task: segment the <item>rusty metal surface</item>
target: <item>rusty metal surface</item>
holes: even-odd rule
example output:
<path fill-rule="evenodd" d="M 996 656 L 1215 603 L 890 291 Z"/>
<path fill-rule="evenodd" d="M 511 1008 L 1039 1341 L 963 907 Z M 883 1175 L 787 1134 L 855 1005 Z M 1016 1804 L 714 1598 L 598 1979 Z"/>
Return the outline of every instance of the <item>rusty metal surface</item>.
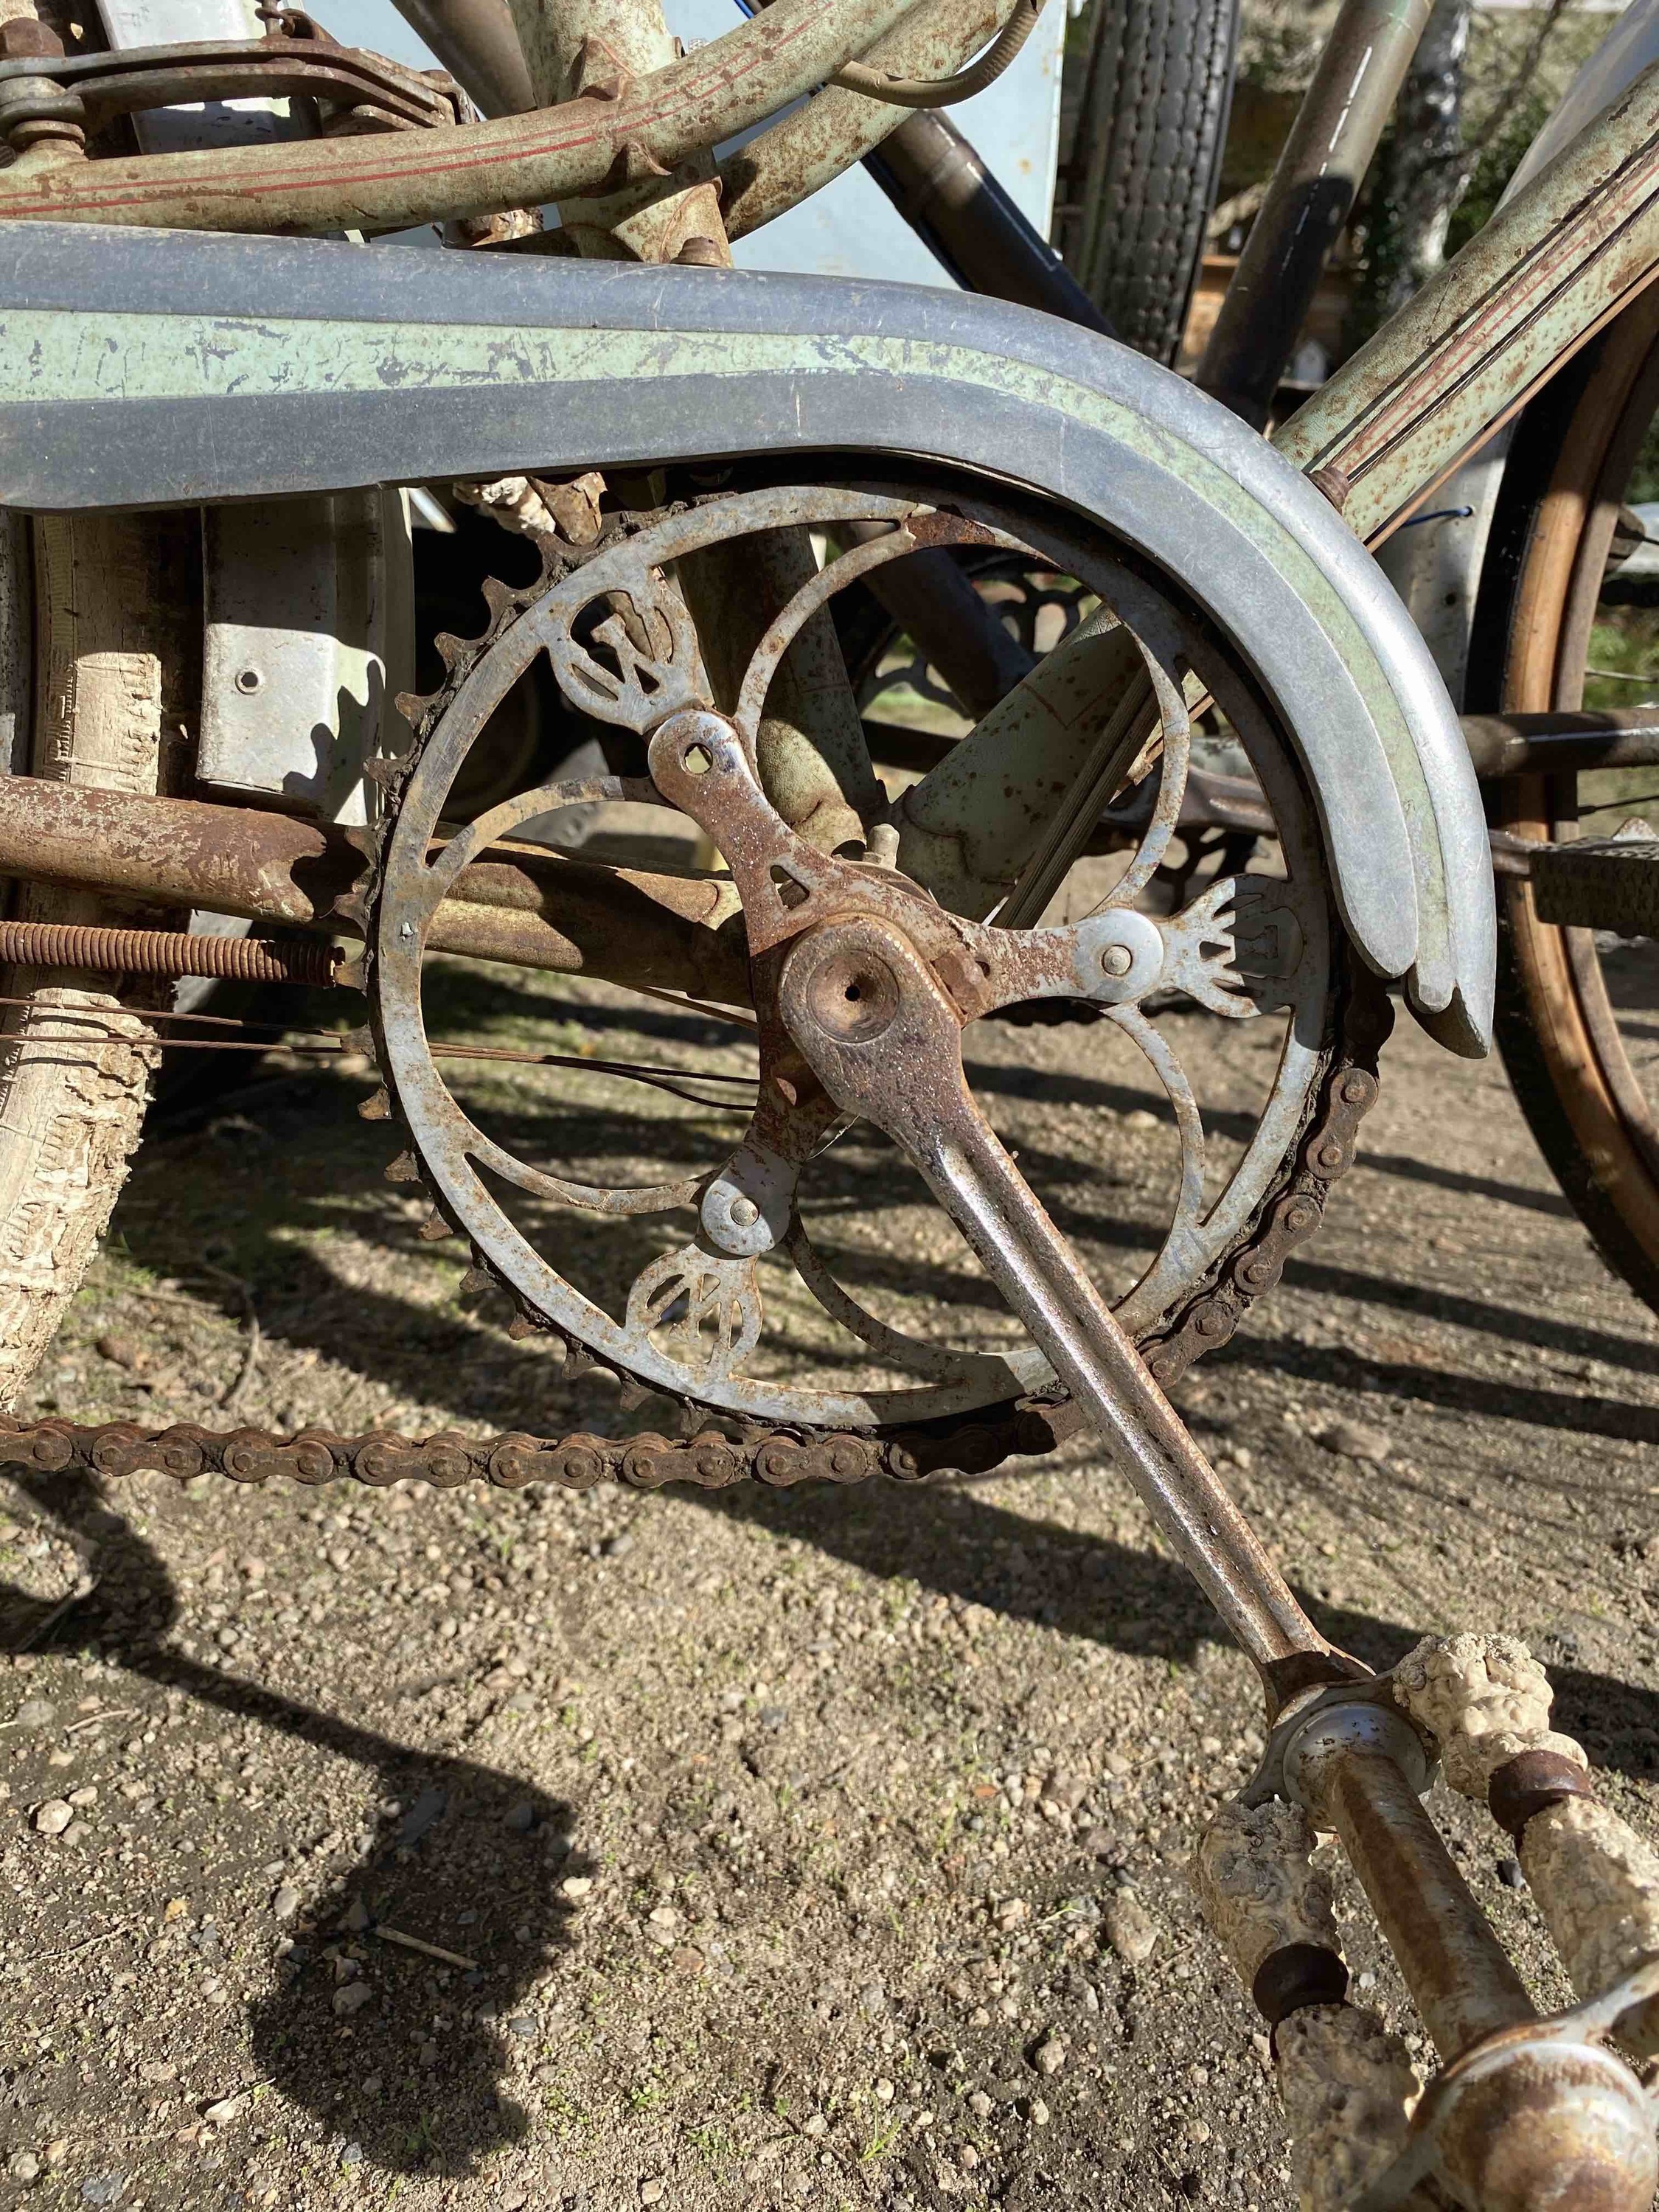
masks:
<path fill-rule="evenodd" d="M 356 891 L 367 865 L 361 834 L 260 810 L 112 793 L 34 778 L 9 779 L 0 820 L 0 873 L 32 880 L 100 888 L 140 900 L 312 928 L 357 932 L 362 924 Z M 432 927 L 433 949 L 568 973 L 586 972 L 743 1006 L 748 996 L 742 945 L 709 925 L 723 918 L 720 886 L 705 882 L 605 867 L 520 849 L 508 857 L 486 854 L 476 875 L 459 878 Z"/>
<path fill-rule="evenodd" d="M 545 588 L 490 586 L 491 631 L 453 652 L 446 688 L 430 702 L 407 703 L 418 731 L 412 762 L 396 766 L 377 903 L 382 918 L 374 984 L 386 1071 L 418 1162 L 445 1218 L 465 1235 L 522 1311 L 634 1382 L 749 1419 L 889 1428 L 927 1417 L 951 1424 L 1052 1380 L 1038 1353 L 982 1354 L 896 1334 L 845 1297 L 787 1225 L 795 1176 L 817 1138 L 799 1121 L 763 1127 L 702 1193 L 700 1240 L 640 1285 L 621 1320 L 596 1308 L 496 1204 L 472 1165 L 489 1150 L 426 1055 L 418 1012 L 420 930 L 446 885 L 428 872 L 430 828 L 495 702 L 532 659 L 544 653 L 574 704 L 641 734 L 706 696 L 690 620 L 666 574 L 703 544 L 770 527 L 790 510 L 837 535 L 848 521 L 884 519 L 889 553 L 958 532 L 1000 545 L 995 525 L 883 493 L 794 486 L 793 510 L 770 491 L 725 495 L 647 518 L 618 517 L 603 542 L 575 549 L 545 541 Z M 790 850 L 790 899 L 818 895 L 820 913 L 889 902 L 929 935 L 963 1012 L 1033 990 L 1094 998 L 1127 1030 L 1175 1101 L 1183 1169 L 1171 1224 L 1155 1261 L 1122 1302 L 1121 1320 L 1137 1336 L 1167 1322 L 1182 1332 L 1165 1354 L 1178 1369 L 1204 1342 L 1184 1327 L 1187 1309 L 1237 1261 L 1248 1285 L 1254 1239 L 1271 1214 L 1274 1243 L 1316 1223 L 1324 1188 L 1301 1158 L 1329 1145 L 1338 1164 L 1349 1156 L 1354 1110 L 1339 1095 L 1356 1068 L 1346 1033 L 1353 1018 L 1328 970 L 1322 910 L 1291 913 L 1302 894 L 1282 883 L 1243 878 L 1227 917 L 1207 908 L 1161 921 L 1130 912 L 1100 917 L 1083 931 L 1020 938 L 957 922 L 885 866 L 842 863 L 806 847 L 769 816 Z M 1170 959 L 1184 975 L 1200 955 L 1190 980 L 1237 1010 L 1231 994 L 1279 990 L 1293 971 L 1306 1000 L 1284 1040 L 1278 1082 L 1253 1142 L 1212 1203 L 1204 1203 L 1203 1129 L 1184 1077 L 1133 1000 Z M 767 1382 L 742 1364 L 761 1315 L 749 1260 L 780 1243 L 815 1297 L 886 1366 L 924 1377 L 927 1386 L 843 1394 Z M 769 664 L 775 667 L 836 580 L 815 576 L 772 628 L 757 673 L 741 692 L 739 725 L 752 744 Z M 650 1343 L 658 1316 L 681 1292 L 717 1327 L 714 1351 L 689 1364 Z M 1267 761 L 1279 836 L 1298 884 L 1317 885 L 1316 846 L 1295 791 Z M 770 941 L 781 896 L 765 869 L 748 872 L 750 942 Z M 617 1194 L 560 1184 L 568 1201 L 602 1211 L 679 1203 L 679 1189 Z M 523 795 L 473 826 L 475 841 L 509 836 L 523 813 L 547 808 L 548 793 Z M 1215 975 L 1195 933 L 1218 928 L 1243 955 L 1237 980 Z M 489 1155 L 495 1174 L 544 1190 L 545 1170 Z M 762 1050 L 787 1043 L 769 1018 L 766 988 L 757 1002 Z M 1240 694 L 1228 712 L 1255 745 L 1255 708 Z M 842 555 L 833 567 L 866 574 L 880 545 Z M 472 866 L 465 843 L 445 855 L 445 869 Z M 1228 1311 L 1241 1311 L 1249 1291 L 1228 1286 Z M 1276 1203 L 1289 1187 L 1304 1201 L 1288 1210 Z M 739 848 L 734 831 L 710 840 Z"/>
<path fill-rule="evenodd" d="M 1484 2212 L 1536 2212 L 1536 2207 L 1574 2212 L 1647 2212 L 1659 2179 L 1651 2100 L 1628 2066 L 1602 2043 L 1620 2033 L 1626 2016 L 1651 2002 L 1659 1987 L 1659 1965 L 1650 1961 L 1604 1996 L 1550 2017 L 1496 2030 L 1445 2067 L 1428 2085 L 1413 2113 L 1406 2146 L 1352 2207 L 1352 2212 L 1389 2212 L 1422 2203 L 1419 2184 L 1438 2185 L 1431 2202 L 1444 2202 L 1443 2191 Z"/>
<path fill-rule="evenodd" d="M 664 173 L 788 106 L 905 20 L 917 0 L 776 0 L 763 14 L 611 98 L 577 98 L 552 108 L 469 126 L 437 153 L 423 133 L 397 137 L 369 149 L 346 143 L 180 154 L 155 160 L 114 159 L 24 176 L 0 173 L 0 216 L 254 232 L 398 228 L 567 198 L 625 181 L 632 148 Z M 835 163 L 836 172 L 866 150 L 860 144 Z M 1012 1 L 997 0 L 997 21 Z"/>
<path fill-rule="evenodd" d="M 1341 233 L 1431 13 L 1431 0 L 1345 0 L 1283 149 L 1194 374 L 1194 382 L 1260 428 L 1263 427 L 1331 248 Z"/>
<path fill-rule="evenodd" d="M 940 1431 L 924 1427 L 882 1437 L 777 1428 L 761 1437 L 737 1442 L 716 1429 L 678 1442 L 649 1432 L 614 1439 L 582 1432 L 553 1440 L 520 1432 L 471 1440 L 447 1431 L 420 1440 L 378 1431 L 348 1439 L 315 1428 L 287 1434 L 245 1428 L 215 1432 L 189 1423 L 155 1431 L 118 1421 L 91 1428 L 54 1418 L 25 1424 L 0 1414 L 0 1462 L 53 1474 L 78 1470 L 116 1478 L 153 1470 L 185 1482 L 202 1474 L 220 1474 L 245 1485 L 285 1479 L 312 1486 L 343 1479 L 377 1487 L 415 1480 L 447 1488 L 474 1481 L 513 1489 L 532 1482 L 581 1491 L 610 1479 L 641 1489 L 682 1482 L 714 1489 L 750 1480 L 777 1488 L 809 1481 L 853 1482 L 879 1474 L 908 1484 L 945 1472 L 986 1473 L 1012 1455 L 1046 1454 L 1076 1425 L 1071 1408 L 1033 1403 Z"/>
<path fill-rule="evenodd" d="M 792 951 L 781 975 L 780 1007 L 787 1031 L 836 1105 L 874 1122 L 904 1149 L 1128 1475 L 1163 1534 L 1271 1689 L 1275 1666 L 1297 1654 L 1326 1655 L 1329 1647 L 1304 1613 L 1062 1237 L 972 1101 L 961 1066 L 961 1014 L 904 933 L 886 920 L 856 918 L 815 926 Z"/>
<path fill-rule="evenodd" d="M 1463 715 L 1461 726 L 1478 775 L 1484 781 L 1526 773 L 1582 773 L 1596 769 L 1659 765 L 1659 722 L 1651 710 L 1638 709 Z"/>
<path fill-rule="evenodd" d="M 1317 1826 L 1334 1827 L 1364 1887 L 1432 2040 L 1444 2059 L 1451 2060 L 1486 2036 L 1536 2018 L 1529 1997 L 1413 1788 L 1389 1752 L 1355 1741 L 1322 1748 L 1304 1755 L 1298 1780 Z"/>
<path fill-rule="evenodd" d="M 335 982 L 341 957 L 334 947 L 319 943 L 268 942 L 257 939 L 132 928 L 0 920 L 0 963 L 34 968 L 65 968 L 137 976 L 194 976 L 263 982 L 284 982 L 324 987 Z"/>
<path fill-rule="evenodd" d="M 0 58 L 0 133 L 10 137 L 15 126 L 33 119 L 43 85 L 56 92 L 52 111 L 92 134 L 119 117 L 155 108 L 243 98 L 313 98 L 325 106 L 325 134 L 402 131 L 453 126 L 460 118 L 458 91 L 423 73 L 364 52 L 338 46 L 301 15 L 277 16 L 262 40 L 173 45 L 73 55 Z"/>

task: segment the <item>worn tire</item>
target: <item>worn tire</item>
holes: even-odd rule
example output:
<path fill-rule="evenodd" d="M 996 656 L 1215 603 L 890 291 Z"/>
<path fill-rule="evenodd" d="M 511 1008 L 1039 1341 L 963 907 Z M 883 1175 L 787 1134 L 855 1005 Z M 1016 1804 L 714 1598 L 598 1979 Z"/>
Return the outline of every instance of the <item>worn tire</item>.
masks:
<path fill-rule="evenodd" d="M 1467 703 L 1472 712 L 1572 711 L 1583 703 L 1589 647 L 1612 529 L 1648 426 L 1659 419 L 1659 295 L 1644 293 L 1547 386 L 1516 423 L 1480 581 L 1472 636 Z M 1593 931 L 1549 927 L 1539 920 L 1527 881 L 1500 877 L 1497 1042 L 1516 1096 L 1542 1153 L 1607 1264 L 1659 1312 L 1659 1135 L 1650 1083 L 1644 1085 L 1626 1054 Z M 1532 774 L 1504 779 L 1487 788 L 1488 811 L 1495 827 L 1534 841 L 1559 842 L 1577 835 L 1581 797 L 1577 775 Z"/>
<path fill-rule="evenodd" d="M 138 794 L 176 788 L 193 658 L 187 648 L 197 627 L 192 516 L 88 514 L 17 525 L 0 550 L 8 569 L 9 705 L 20 720 L 10 767 L 30 775 Z M 0 1045 L 0 1405 L 10 1405 L 33 1371 L 98 1249 L 140 1133 L 156 1049 L 142 1008 L 155 988 L 73 970 L 9 970 L 3 994 L 28 1004 L 8 1006 Z M 132 912 L 93 893 L 26 884 L 15 888 L 10 909 L 19 919 L 100 923 L 133 921 Z"/>
<path fill-rule="evenodd" d="M 1200 264 L 1227 126 L 1237 34 L 1238 0 L 1097 0 L 1073 173 L 1081 173 L 1081 233 L 1078 253 L 1079 278 L 1124 340 L 1153 358 L 1172 363 L 1178 350 Z"/>

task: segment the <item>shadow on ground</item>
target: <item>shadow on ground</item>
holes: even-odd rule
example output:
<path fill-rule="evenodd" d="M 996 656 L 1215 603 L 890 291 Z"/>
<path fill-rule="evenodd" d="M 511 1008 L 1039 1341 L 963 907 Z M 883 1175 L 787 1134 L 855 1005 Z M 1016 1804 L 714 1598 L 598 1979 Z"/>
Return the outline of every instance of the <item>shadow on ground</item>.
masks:
<path fill-rule="evenodd" d="M 167 1570 L 151 1547 L 77 1479 L 27 1478 L 17 1486 L 78 1542 L 98 1587 L 37 1644 L 33 1637 L 47 1607 L 0 1583 L 0 1649 L 46 1649 L 96 1638 L 106 1656 L 133 1674 L 372 1771 L 399 1813 L 381 1818 L 371 1844 L 289 1923 L 278 1990 L 251 2008 L 252 2052 L 260 2075 L 331 2130 L 341 2129 L 349 2099 L 349 2131 L 366 2164 L 392 2172 L 466 2176 L 529 2130 L 528 2115 L 501 2090 L 516 2007 L 566 1939 L 568 1910 L 557 1892 L 563 1876 L 591 1870 L 572 1846 L 572 1808 L 519 1778 L 473 1762 L 425 1752 L 168 1649 L 165 1640 L 182 1618 Z M 464 1944 L 472 1965 L 452 1966 L 362 1932 L 369 1923 L 415 1936 L 441 1929 L 446 1946 Z M 349 1992 L 358 1980 L 374 1993 L 360 2013 Z M 381 2078 L 378 2099 L 360 2094 L 367 2075 Z"/>

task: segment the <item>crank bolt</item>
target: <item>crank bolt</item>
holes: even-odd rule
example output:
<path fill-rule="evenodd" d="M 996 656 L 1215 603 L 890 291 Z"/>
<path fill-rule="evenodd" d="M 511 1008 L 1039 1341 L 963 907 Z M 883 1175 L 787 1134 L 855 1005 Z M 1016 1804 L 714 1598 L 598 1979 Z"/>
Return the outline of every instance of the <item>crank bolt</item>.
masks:
<path fill-rule="evenodd" d="M 752 1227 L 759 1218 L 759 1210 L 754 1200 L 746 1196 L 739 1195 L 732 1200 L 728 1210 L 728 1216 L 732 1224 L 742 1230 Z"/>
<path fill-rule="evenodd" d="M 1127 946 L 1121 945 L 1109 945 L 1103 949 L 1100 957 L 1102 969 L 1109 976 L 1121 977 L 1128 973 L 1133 964 L 1133 954 Z"/>

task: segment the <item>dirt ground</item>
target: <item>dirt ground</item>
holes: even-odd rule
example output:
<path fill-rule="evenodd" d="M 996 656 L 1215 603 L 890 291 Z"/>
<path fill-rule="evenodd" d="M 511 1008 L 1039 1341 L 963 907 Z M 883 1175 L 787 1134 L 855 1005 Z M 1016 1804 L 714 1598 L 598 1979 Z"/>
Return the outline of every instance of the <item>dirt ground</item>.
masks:
<path fill-rule="evenodd" d="M 1195 1913 L 1183 1869 L 1198 1830 L 1260 1749 L 1250 1683 L 1113 1468 L 1085 1443 L 1050 1464 L 926 1490 L 706 1496 L 264 1490 L 6 1479 L 0 1502 L 0 2191 L 32 2207 L 1115 2207 L 1291 2205 L 1289 2164 L 1259 2024 Z M 1561 1723 L 1589 1744 L 1611 1799 L 1650 1834 L 1659 1829 L 1659 1346 L 1654 1319 L 1607 1276 L 1551 1186 L 1496 1067 L 1459 1063 L 1401 1030 L 1363 1154 L 1316 1245 L 1243 1336 L 1181 1389 L 1182 1407 L 1322 1626 L 1367 1661 L 1388 1662 L 1424 1630 L 1504 1627 L 1552 1664 Z M 208 1113 L 176 1118 L 141 1157 L 110 1244 L 32 1401 L 77 1413 L 367 1427 L 557 1430 L 615 1419 L 614 1400 L 455 1298 L 464 1253 L 417 1239 L 422 1205 L 381 1181 L 386 1134 L 353 1115 L 367 1073 L 273 1065 Z M 1097 1029 L 1004 1032 L 978 1049 L 994 1115 L 1087 1249 L 1121 1267 L 1168 1175 L 1159 1097 Z M 1433 1801 L 1469 1880 L 1546 2004 L 1565 1994 L 1498 1832 L 1438 1789 Z M 1351 1881 L 1339 1883 L 1358 1994 L 1409 2030 L 1405 1998 Z M 1247 1047 L 1197 1017 L 1183 1046 L 1206 1106 L 1233 1108 Z M 946 1303 L 984 1297 L 951 1247 L 900 1224 Z M 669 1055 L 704 1043 L 667 1013 L 632 1034 Z M 73 1814 L 55 1836 L 34 1824 L 50 1798 Z"/>

